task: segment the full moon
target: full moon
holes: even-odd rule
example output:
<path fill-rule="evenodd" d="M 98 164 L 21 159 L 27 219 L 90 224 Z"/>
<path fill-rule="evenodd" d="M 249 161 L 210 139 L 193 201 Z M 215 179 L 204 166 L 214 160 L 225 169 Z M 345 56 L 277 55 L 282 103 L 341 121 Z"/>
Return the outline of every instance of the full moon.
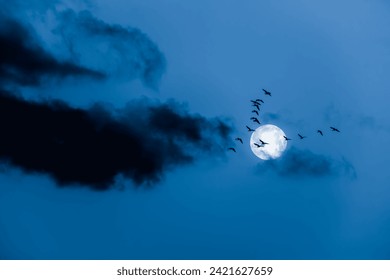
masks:
<path fill-rule="evenodd" d="M 265 160 L 274 159 L 280 157 L 287 146 L 287 142 L 284 137 L 285 135 L 283 131 L 278 127 L 274 125 L 269 124 L 258 127 L 252 134 L 250 140 L 250 146 L 254 154 L 261 159 Z M 260 140 L 267 143 L 263 145 Z M 260 146 L 261 147 L 256 146 L 255 143 Z"/>

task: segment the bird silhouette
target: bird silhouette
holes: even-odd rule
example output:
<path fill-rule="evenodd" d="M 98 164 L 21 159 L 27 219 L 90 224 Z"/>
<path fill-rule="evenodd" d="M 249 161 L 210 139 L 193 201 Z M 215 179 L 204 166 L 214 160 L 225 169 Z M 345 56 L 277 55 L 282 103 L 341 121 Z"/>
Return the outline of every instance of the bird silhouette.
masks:
<path fill-rule="evenodd" d="M 237 137 L 236 139 L 235 137 L 235 140 L 241 142 L 241 144 L 243 144 L 243 140 L 241 138 Z"/>
<path fill-rule="evenodd" d="M 250 119 L 254 122 L 258 123 L 259 125 L 260 123 L 260 121 L 255 117 L 251 117 Z"/>
<path fill-rule="evenodd" d="M 257 110 L 260 110 L 260 108 L 258 104 L 253 104 L 251 105 L 257 108 Z"/>
<path fill-rule="evenodd" d="M 303 136 L 299 134 L 297 135 L 301 138 L 299 139 L 303 139 L 307 137 L 305 136 Z"/>
<path fill-rule="evenodd" d="M 253 104 L 259 105 L 260 107 L 261 103 L 260 103 L 256 100 L 250 100 L 252 103 Z"/>
<path fill-rule="evenodd" d="M 254 145 L 258 148 L 263 147 L 257 143 L 254 143 Z"/>
<path fill-rule="evenodd" d="M 330 128 L 331 130 L 336 132 L 340 132 L 337 128 L 331 127 Z"/>
<path fill-rule="evenodd" d="M 292 140 L 291 139 L 286 137 L 287 136 L 283 136 L 286 141 Z"/>
<path fill-rule="evenodd" d="M 262 141 L 264 140 L 259 139 L 259 140 L 263 146 L 264 145 L 269 144 L 269 143 Z"/>
<path fill-rule="evenodd" d="M 317 134 L 318 133 L 322 136 L 323 136 L 323 132 L 321 130 L 317 130 Z"/>
<path fill-rule="evenodd" d="M 259 115 L 259 112 L 256 110 L 252 110 L 252 113 L 256 113 L 254 114 Z"/>
<path fill-rule="evenodd" d="M 255 101 L 263 103 L 265 102 L 261 99 L 256 99 Z"/>
<path fill-rule="evenodd" d="M 247 126 L 246 127 L 248 130 L 248 132 L 252 132 L 255 131 L 255 130 Z"/>
<path fill-rule="evenodd" d="M 268 91 L 264 89 L 261 89 L 264 91 L 265 95 L 267 95 L 271 96 L 271 92 Z"/>
<path fill-rule="evenodd" d="M 236 153 L 236 150 L 234 148 L 231 147 L 227 149 L 230 150 Z"/>

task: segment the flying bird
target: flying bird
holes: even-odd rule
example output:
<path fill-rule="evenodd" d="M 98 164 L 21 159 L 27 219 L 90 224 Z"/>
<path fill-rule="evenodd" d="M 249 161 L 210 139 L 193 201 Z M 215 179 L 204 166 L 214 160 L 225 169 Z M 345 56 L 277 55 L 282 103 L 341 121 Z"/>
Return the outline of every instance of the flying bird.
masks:
<path fill-rule="evenodd" d="M 252 110 L 252 113 L 257 113 L 255 114 L 259 115 L 259 112 L 256 110 Z"/>
<path fill-rule="evenodd" d="M 318 133 L 322 136 L 323 136 L 323 132 L 321 130 L 317 130 L 317 134 Z"/>
<path fill-rule="evenodd" d="M 251 127 L 246 126 L 246 127 L 248 130 L 248 132 L 252 132 L 256 130 L 249 128 Z"/>
<path fill-rule="evenodd" d="M 253 104 L 259 105 L 260 107 L 261 103 L 260 103 L 256 100 L 250 100 L 252 103 Z"/>
<path fill-rule="evenodd" d="M 263 146 L 264 145 L 269 144 L 269 143 L 262 141 L 264 140 L 259 139 L 259 140 Z"/>
<path fill-rule="evenodd" d="M 263 147 L 257 143 L 254 143 L 254 145 L 258 148 Z"/>
<path fill-rule="evenodd" d="M 257 108 L 257 110 L 260 110 L 260 108 L 258 104 L 253 104 L 251 105 Z"/>
<path fill-rule="evenodd" d="M 286 141 L 292 140 L 291 139 L 286 137 L 287 136 L 283 136 Z"/>
<path fill-rule="evenodd" d="M 230 150 L 236 153 L 236 150 L 234 148 L 231 147 L 227 149 Z"/>
<path fill-rule="evenodd" d="M 235 138 L 235 140 L 241 142 L 243 145 L 243 140 L 240 138 Z"/>
<path fill-rule="evenodd" d="M 271 96 L 271 92 L 268 91 L 264 89 L 261 89 L 264 91 L 265 95 L 267 95 Z"/>
<path fill-rule="evenodd" d="M 260 125 L 261 124 L 259 120 L 255 117 L 251 117 L 250 119 L 254 122 L 258 123 Z"/>
<path fill-rule="evenodd" d="M 307 137 L 305 136 L 303 136 L 299 134 L 297 135 L 301 138 L 299 139 L 303 139 Z"/>
<path fill-rule="evenodd" d="M 256 99 L 257 102 L 265 103 L 264 102 L 262 99 Z"/>
<path fill-rule="evenodd" d="M 331 127 L 330 128 L 331 130 L 336 132 L 340 132 L 337 128 Z"/>

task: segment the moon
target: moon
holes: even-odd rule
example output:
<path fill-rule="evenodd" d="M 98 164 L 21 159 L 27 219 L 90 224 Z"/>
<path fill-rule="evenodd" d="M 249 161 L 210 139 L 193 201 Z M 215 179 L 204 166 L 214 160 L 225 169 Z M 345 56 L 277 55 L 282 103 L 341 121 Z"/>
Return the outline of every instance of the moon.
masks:
<path fill-rule="evenodd" d="M 250 146 L 253 153 L 258 157 L 263 160 L 275 159 L 281 156 L 283 152 L 287 146 L 287 142 L 284 137 L 285 135 L 282 129 L 274 125 L 269 124 L 263 125 L 257 128 L 252 134 L 250 140 Z M 262 145 L 260 139 L 269 144 Z M 262 147 L 257 147 L 254 143 L 260 144 Z"/>

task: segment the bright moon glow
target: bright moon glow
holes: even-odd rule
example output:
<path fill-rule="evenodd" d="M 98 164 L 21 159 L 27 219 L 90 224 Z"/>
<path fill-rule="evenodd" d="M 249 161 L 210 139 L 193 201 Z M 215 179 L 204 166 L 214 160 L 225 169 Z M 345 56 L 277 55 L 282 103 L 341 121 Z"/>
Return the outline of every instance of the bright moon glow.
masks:
<path fill-rule="evenodd" d="M 254 154 L 261 159 L 265 160 L 274 159 L 280 157 L 287 146 L 287 142 L 284 138 L 285 134 L 280 128 L 274 125 L 268 124 L 259 127 L 252 133 L 250 141 L 250 146 Z M 262 145 L 260 139 L 269 144 Z M 262 146 L 258 147 L 254 144 L 256 143 Z"/>

